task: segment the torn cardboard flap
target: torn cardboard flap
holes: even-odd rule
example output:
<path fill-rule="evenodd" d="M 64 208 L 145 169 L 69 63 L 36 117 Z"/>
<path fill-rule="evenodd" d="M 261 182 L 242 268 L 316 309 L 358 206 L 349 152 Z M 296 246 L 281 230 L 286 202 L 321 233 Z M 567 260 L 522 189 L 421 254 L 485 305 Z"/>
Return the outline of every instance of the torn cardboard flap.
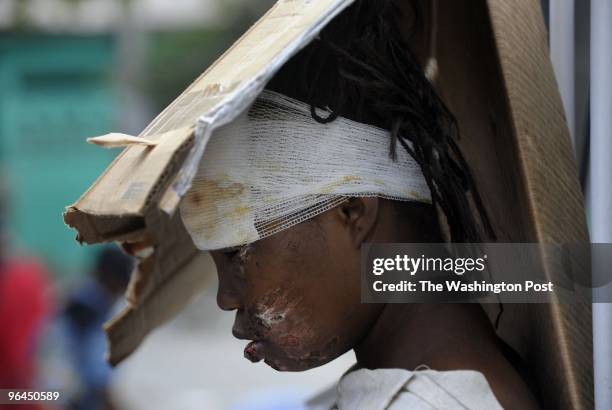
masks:
<path fill-rule="evenodd" d="M 118 133 L 112 133 L 101 136 L 88 138 L 86 142 L 106 148 L 115 148 L 119 147 L 123 148 L 128 146 L 135 145 L 153 146 L 157 145 L 159 141 Z"/>
<path fill-rule="evenodd" d="M 148 299 L 155 289 L 163 286 L 175 272 L 191 261 L 199 252 L 195 247 L 181 221 L 178 213 L 170 216 L 156 209 L 151 209 L 145 217 L 146 225 L 153 227 L 149 231 L 149 240 L 153 245 L 153 253 L 142 259 L 138 263 L 131 279 L 126 296 L 128 301 L 131 305 L 136 306 Z"/>
<path fill-rule="evenodd" d="M 152 294 L 147 299 L 136 305 L 130 305 L 108 322 L 104 326 L 109 342 L 109 351 L 106 357 L 111 365 L 116 365 L 133 352 L 151 331 L 175 316 L 199 294 L 210 281 L 212 274 L 212 262 L 208 253 L 198 252 L 187 264 L 172 272 L 164 286 L 159 286 L 154 289 Z"/>

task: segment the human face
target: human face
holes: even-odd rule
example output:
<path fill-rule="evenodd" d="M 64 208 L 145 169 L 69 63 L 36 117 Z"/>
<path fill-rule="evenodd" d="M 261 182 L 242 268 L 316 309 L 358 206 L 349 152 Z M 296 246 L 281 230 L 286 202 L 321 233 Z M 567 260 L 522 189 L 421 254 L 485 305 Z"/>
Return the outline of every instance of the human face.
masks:
<path fill-rule="evenodd" d="M 301 371 L 324 364 L 352 348 L 361 340 L 374 321 L 381 307 L 360 303 L 359 248 L 352 239 L 344 216 L 339 208 L 334 208 L 310 220 L 246 246 L 211 252 L 218 271 L 219 283 L 217 302 L 223 310 L 237 310 L 233 331 L 235 337 L 252 341 L 245 347 L 245 357 L 254 362 L 262 360 L 275 369 L 286 371 Z"/>

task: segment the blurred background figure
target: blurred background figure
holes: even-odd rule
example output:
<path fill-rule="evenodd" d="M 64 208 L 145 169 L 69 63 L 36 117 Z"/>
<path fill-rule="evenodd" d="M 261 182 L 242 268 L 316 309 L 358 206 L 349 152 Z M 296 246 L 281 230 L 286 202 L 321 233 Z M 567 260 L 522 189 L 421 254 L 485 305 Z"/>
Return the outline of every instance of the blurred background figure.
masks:
<path fill-rule="evenodd" d="M 37 379 L 37 368 L 36 355 L 43 327 L 50 315 L 52 305 L 52 301 L 47 270 L 34 256 L 18 254 L 10 245 L 6 230 L 6 190 L 3 185 L 0 189 L 0 332 L 0 384 L 1 388 L 14 388 L 25 389 L 34 387 Z M 25 405 L 23 409 L 34 409 L 38 407 Z"/>
<path fill-rule="evenodd" d="M 70 400 L 69 409 L 80 410 L 104 410 L 112 408 L 108 392 L 109 381 L 111 376 L 111 368 L 105 360 L 106 342 L 102 327 L 103 323 L 110 317 L 117 302 L 125 290 L 128 283 L 132 267 L 132 260 L 115 247 L 107 247 L 99 250 L 95 258 L 94 264 L 89 274 L 75 290 L 69 294 L 66 305 L 59 318 L 65 335 L 66 350 L 69 361 L 77 380 L 78 386 L 73 386 L 73 396 Z"/>

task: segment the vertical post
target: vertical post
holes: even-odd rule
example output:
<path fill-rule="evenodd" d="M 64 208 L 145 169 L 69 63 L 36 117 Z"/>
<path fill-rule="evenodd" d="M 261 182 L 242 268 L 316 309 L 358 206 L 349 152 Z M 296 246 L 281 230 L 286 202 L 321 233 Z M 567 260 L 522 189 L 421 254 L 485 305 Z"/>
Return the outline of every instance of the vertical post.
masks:
<path fill-rule="evenodd" d="M 590 180 L 589 189 L 590 193 L 589 206 L 591 217 L 591 242 L 596 243 L 612 243 L 612 73 L 612 2 L 608 0 L 592 0 L 591 5 L 591 88 L 590 95 L 591 117 Z M 612 409 L 612 303 L 593 303 L 593 325 L 595 392 L 596 409 Z"/>
<path fill-rule="evenodd" d="M 549 7 L 550 41 L 551 57 L 561 96 L 565 110 L 566 118 L 574 146 L 575 130 L 574 89 L 574 0 L 550 0 Z"/>

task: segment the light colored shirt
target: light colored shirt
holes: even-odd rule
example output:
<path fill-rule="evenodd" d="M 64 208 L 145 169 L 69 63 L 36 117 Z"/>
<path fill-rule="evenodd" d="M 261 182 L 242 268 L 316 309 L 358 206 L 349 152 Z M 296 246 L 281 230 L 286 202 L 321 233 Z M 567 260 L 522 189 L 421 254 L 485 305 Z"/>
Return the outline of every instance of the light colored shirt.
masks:
<path fill-rule="evenodd" d="M 360 369 L 351 372 L 342 377 L 338 384 L 335 404 L 330 408 L 340 410 L 422 410 L 445 409 L 493 410 L 502 409 L 483 374 L 479 372 L 470 370 L 443 371 L 425 370 L 410 371 L 401 369 L 378 369 L 374 370 Z M 315 405 L 309 408 L 321 408 L 320 403 L 310 403 Z"/>

